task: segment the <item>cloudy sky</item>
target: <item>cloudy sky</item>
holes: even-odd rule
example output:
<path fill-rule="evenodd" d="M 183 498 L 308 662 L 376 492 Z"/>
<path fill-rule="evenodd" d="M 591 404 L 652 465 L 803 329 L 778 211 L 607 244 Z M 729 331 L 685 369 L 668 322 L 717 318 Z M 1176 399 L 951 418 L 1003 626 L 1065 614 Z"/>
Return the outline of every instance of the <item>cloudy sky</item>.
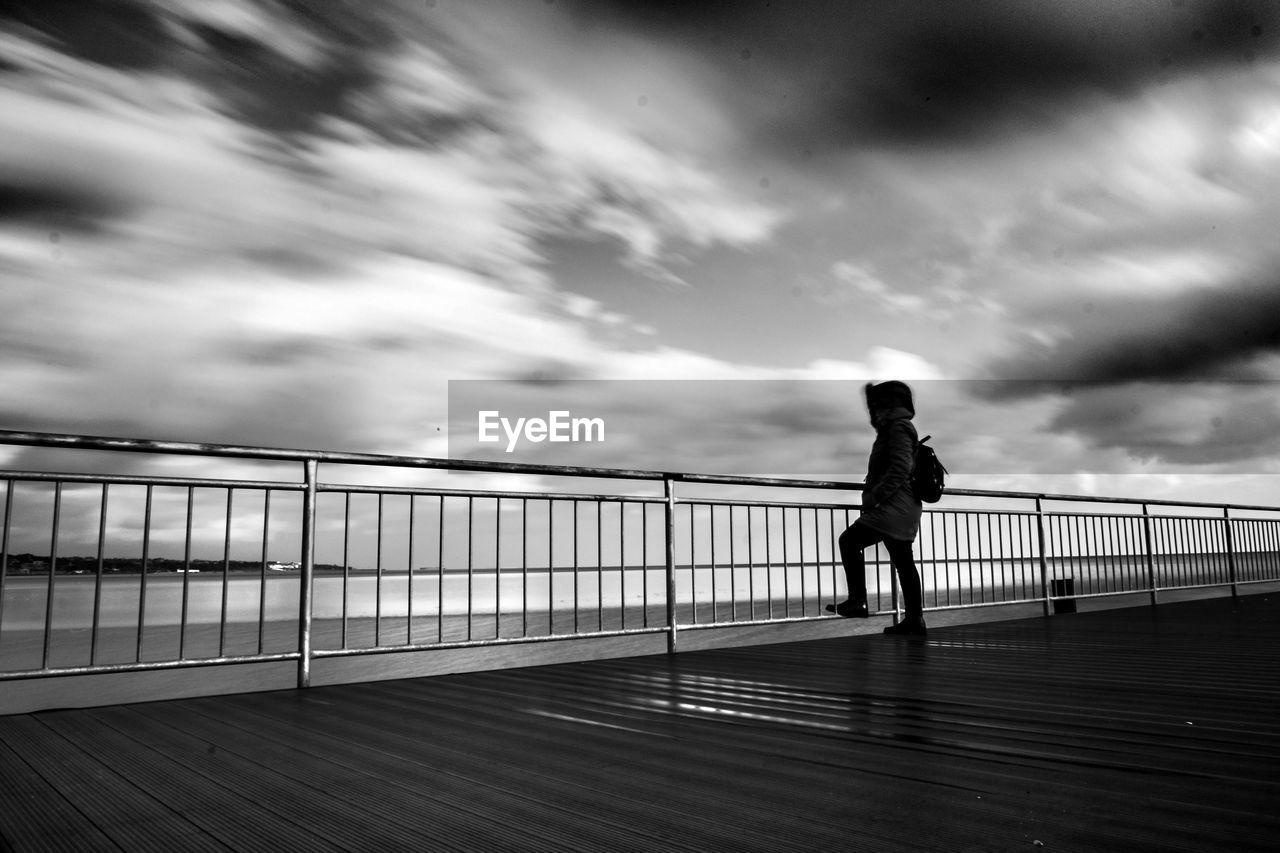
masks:
<path fill-rule="evenodd" d="M 630 467 L 860 477 L 871 434 L 861 407 L 860 382 L 897 377 L 916 383 L 920 430 L 933 433 L 958 485 L 1276 503 L 1280 451 L 1280 75 L 1280 6 L 1261 0 L 638 2 L 543 0 L 18 0 L 0 12 L 0 426 L 13 429 L 432 456 L 449 455 L 449 383 L 465 380 L 602 379 L 574 405 L 626 427 L 608 462 Z M 673 393 L 670 380 L 716 380 L 706 397 Z M 0 459 L 21 466 L 28 453 L 6 449 Z"/>

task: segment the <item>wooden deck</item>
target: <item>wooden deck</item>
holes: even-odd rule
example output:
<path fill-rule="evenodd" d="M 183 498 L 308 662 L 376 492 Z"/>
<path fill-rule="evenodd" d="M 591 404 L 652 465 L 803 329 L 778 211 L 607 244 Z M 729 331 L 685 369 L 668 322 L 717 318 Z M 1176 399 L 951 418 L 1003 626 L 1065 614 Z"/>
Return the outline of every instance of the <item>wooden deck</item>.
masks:
<path fill-rule="evenodd" d="M 289 691 L 0 717 L 0 849 L 168 851 L 488 850 L 785 850 L 948 851 L 1273 850 L 1280 841 L 1280 596 L 1271 594 L 936 629 L 926 641 L 869 636 Z"/>

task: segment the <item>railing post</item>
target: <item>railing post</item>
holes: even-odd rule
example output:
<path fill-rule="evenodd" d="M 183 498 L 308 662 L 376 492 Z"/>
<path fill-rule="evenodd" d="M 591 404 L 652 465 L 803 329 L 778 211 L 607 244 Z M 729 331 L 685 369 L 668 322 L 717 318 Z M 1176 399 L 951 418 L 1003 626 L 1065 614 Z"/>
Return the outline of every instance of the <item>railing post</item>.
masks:
<path fill-rule="evenodd" d="M 1158 602 L 1158 594 L 1154 571 L 1154 554 L 1151 525 L 1151 519 L 1148 503 L 1142 503 L 1148 584 L 1151 605 L 1155 606 Z"/>
<path fill-rule="evenodd" d="M 665 528 L 666 578 L 667 594 L 668 653 L 673 654 L 678 651 L 678 633 L 676 599 L 677 589 L 675 569 L 675 510 L 676 502 L 673 479 L 668 475 L 664 480 L 664 493 L 666 500 L 664 506 Z"/>
<path fill-rule="evenodd" d="M 300 690 L 310 686 L 312 651 L 312 636 L 314 548 L 318 461 L 310 458 L 305 463 L 305 490 L 303 494 L 303 511 L 301 541 L 301 570 L 299 600 L 299 654 L 297 685 Z"/>
<path fill-rule="evenodd" d="M 1233 598 L 1238 597 L 1238 583 L 1232 527 L 1229 507 L 1223 507 L 1223 514 L 1229 578 L 1231 586 L 1231 593 Z"/>
<path fill-rule="evenodd" d="M 1052 613 L 1049 590 L 1048 567 L 1047 563 L 1045 521 L 1043 510 L 1043 500 L 1038 495 L 1035 499 L 1035 507 L 1037 523 L 1038 548 L 1041 583 L 1041 595 L 1043 606 L 1043 614 L 1046 618 Z"/>

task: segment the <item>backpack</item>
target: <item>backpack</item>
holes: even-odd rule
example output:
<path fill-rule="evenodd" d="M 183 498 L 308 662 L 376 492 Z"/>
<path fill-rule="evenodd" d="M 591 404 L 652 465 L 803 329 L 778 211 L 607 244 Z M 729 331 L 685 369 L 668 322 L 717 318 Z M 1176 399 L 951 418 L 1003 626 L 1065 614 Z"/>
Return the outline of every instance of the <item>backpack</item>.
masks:
<path fill-rule="evenodd" d="M 927 435 L 916 443 L 914 466 L 910 478 L 912 490 L 915 496 L 924 503 L 937 503 L 943 492 L 947 471 L 938 458 L 933 448 L 925 444 L 932 436 Z"/>

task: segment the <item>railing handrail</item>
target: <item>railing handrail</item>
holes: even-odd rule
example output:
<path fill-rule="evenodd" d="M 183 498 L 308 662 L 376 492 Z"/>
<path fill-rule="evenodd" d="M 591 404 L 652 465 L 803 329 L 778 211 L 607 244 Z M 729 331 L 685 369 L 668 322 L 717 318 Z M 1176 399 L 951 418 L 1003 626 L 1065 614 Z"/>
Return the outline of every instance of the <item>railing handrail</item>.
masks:
<path fill-rule="evenodd" d="M 286 462 L 345 464 L 493 473 L 539 474 L 549 476 L 719 485 L 814 489 L 838 491 L 861 491 L 865 486 L 862 482 L 712 474 L 641 469 L 626 469 L 391 455 L 371 453 L 298 449 L 7 430 L 0 430 L 0 445 L 14 445 L 102 451 L 207 456 Z M 1093 496 L 1024 491 L 948 488 L 944 492 L 949 496 L 1087 503 L 1098 503 L 1258 511 L 1280 511 L 1279 506 L 1108 496 Z"/>

